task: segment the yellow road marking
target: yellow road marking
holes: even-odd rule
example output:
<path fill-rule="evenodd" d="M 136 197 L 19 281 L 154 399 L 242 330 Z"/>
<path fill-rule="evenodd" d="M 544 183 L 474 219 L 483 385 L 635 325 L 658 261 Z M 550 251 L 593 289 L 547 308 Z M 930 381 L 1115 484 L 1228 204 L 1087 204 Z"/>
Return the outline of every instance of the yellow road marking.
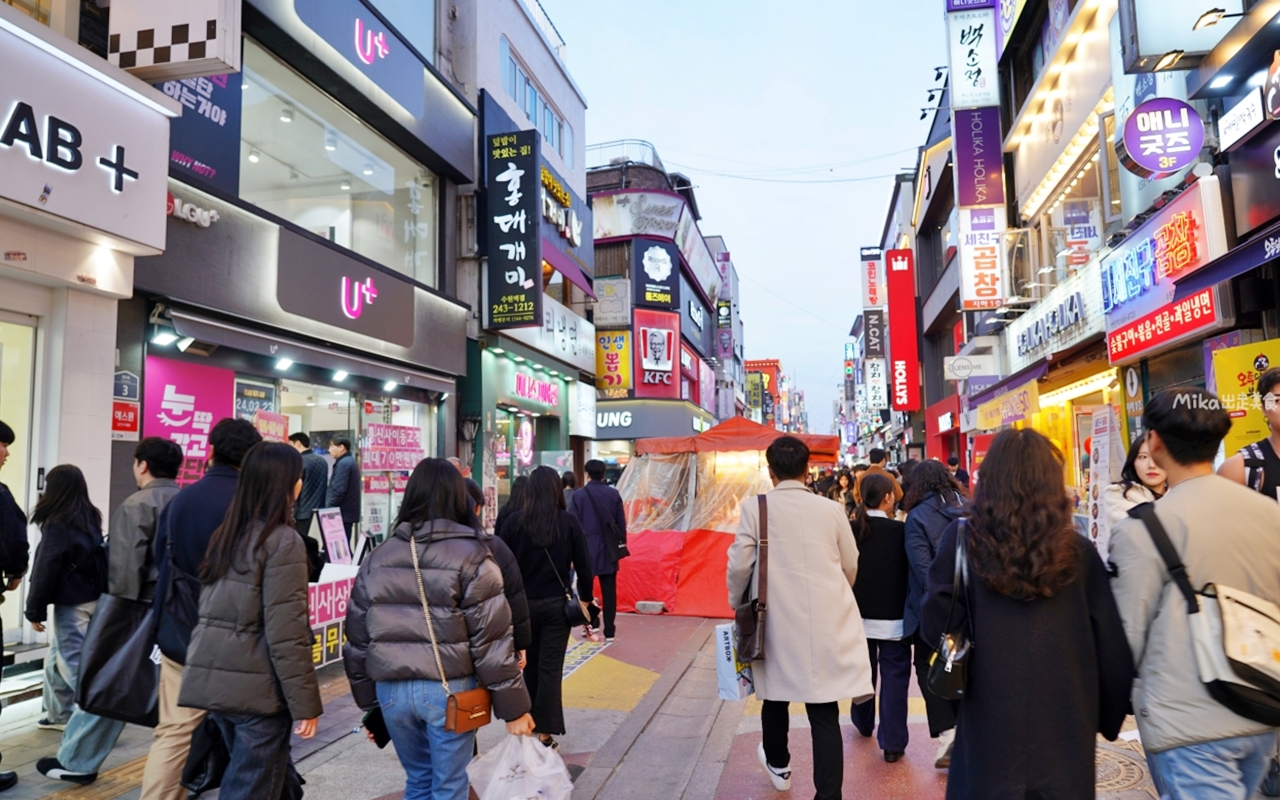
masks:
<path fill-rule="evenodd" d="M 660 676 L 655 672 L 599 654 L 593 657 L 565 680 L 563 690 L 563 702 L 565 707 L 624 711 L 629 712 L 634 709 Z"/>

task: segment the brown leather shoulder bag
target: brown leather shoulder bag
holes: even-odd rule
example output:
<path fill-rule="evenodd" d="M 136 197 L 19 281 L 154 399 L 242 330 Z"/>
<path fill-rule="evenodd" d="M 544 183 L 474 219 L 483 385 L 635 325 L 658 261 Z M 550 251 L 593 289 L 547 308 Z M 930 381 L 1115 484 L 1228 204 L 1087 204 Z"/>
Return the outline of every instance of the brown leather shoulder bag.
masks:
<path fill-rule="evenodd" d="M 751 591 L 749 584 L 744 597 L 744 603 L 735 609 L 735 628 L 738 659 L 744 662 L 764 659 L 764 648 L 767 604 L 768 572 L 768 517 L 766 496 L 761 493 L 758 497 L 759 515 L 759 538 L 757 552 L 758 575 L 756 600 L 748 600 Z"/>

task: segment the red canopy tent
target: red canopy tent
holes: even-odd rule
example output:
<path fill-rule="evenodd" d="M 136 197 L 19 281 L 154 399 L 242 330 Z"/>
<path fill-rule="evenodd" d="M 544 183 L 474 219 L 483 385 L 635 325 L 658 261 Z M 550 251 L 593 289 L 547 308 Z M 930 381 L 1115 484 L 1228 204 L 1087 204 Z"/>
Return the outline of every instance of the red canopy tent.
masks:
<path fill-rule="evenodd" d="M 746 498 L 770 489 L 763 453 L 784 432 L 736 416 L 697 436 L 643 439 L 636 442 L 636 455 L 618 483 L 627 513 L 631 557 L 621 562 L 618 577 L 619 610 L 633 610 L 637 601 L 661 600 L 669 613 L 685 616 L 732 617 L 725 593 L 727 551 L 737 527 L 740 505 Z M 797 436 L 809 446 L 813 464 L 835 464 L 839 453 L 839 437 L 803 434 Z"/>

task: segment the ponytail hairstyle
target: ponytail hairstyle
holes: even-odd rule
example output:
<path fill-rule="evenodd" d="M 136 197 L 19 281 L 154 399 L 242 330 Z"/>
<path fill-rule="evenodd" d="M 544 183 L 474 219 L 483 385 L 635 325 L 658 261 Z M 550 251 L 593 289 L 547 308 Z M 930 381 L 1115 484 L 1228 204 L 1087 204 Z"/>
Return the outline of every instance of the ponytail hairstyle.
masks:
<path fill-rule="evenodd" d="M 867 473 L 863 478 L 861 485 L 861 493 L 862 501 L 857 507 L 853 524 L 855 539 L 858 543 L 863 542 L 870 532 L 869 509 L 877 509 L 884 503 L 885 498 L 893 495 L 894 489 L 892 481 L 883 474 L 875 473 Z"/>

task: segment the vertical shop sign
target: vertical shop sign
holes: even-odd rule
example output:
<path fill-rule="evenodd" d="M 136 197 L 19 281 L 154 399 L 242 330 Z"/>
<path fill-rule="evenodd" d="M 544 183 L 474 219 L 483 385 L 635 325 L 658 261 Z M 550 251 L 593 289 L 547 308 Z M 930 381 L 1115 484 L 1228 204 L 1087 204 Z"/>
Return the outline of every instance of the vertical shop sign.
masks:
<path fill-rule="evenodd" d="M 116 441 L 138 441 L 140 437 L 141 413 L 140 380 L 136 374 L 126 371 L 117 371 L 114 376 L 113 386 L 112 425 L 111 440 Z"/>
<path fill-rule="evenodd" d="M 988 7 L 947 13 L 950 74 L 950 96 L 953 109 L 1000 105 L 1000 100 L 995 22 L 995 10 Z"/>
<path fill-rule="evenodd" d="M 763 377 L 761 373 L 757 372 L 751 372 L 746 374 L 745 385 L 747 400 L 747 406 L 752 409 L 761 409 L 763 406 Z"/>
<path fill-rule="evenodd" d="M 893 409 L 899 411 L 911 411 L 920 409 L 920 372 L 918 350 L 918 325 L 913 253 L 910 249 L 891 250 L 886 253 L 889 320 L 890 381 L 892 386 L 891 403 Z"/>
<path fill-rule="evenodd" d="M 1233 456 L 1245 446 L 1269 437 L 1270 433 L 1264 410 L 1280 401 L 1274 394 L 1259 396 L 1256 391 L 1257 380 L 1262 373 L 1274 366 L 1280 366 L 1280 339 L 1216 350 L 1212 355 L 1213 371 L 1217 385 L 1219 399 L 1231 417 L 1231 428 L 1224 440 L 1223 447 L 1227 457 Z"/>
<path fill-rule="evenodd" d="M 999 308 L 1005 301 L 1007 283 L 1004 264 L 1003 239 L 1006 226 L 1006 213 L 1003 206 L 983 208 L 963 208 L 959 210 L 960 228 L 959 254 L 962 309 L 967 311 Z"/>
<path fill-rule="evenodd" d="M 869 358 L 865 360 L 866 368 L 866 396 L 868 409 L 872 411 L 888 410 L 889 404 L 887 370 L 887 361 L 883 358 Z"/>
<path fill-rule="evenodd" d="M 958 110 L 954 115 L 955 144 L 954 150 L 957 205 L 962 208 L 981 206 L 1003 206 L 1005 202 L 1003 179 L 1003 156 L 999 106 L 989 106 L 981 108 Z"/>
<path fill-rule="evenodd" d="M 235 371 L 199 365 L 147 355 L 145 366 L 144 413 L 142 431 L 144 437 L 156 436 L 177 442 L 184 452 L 184 464 L 177 478 L 180 485 L 192 483 L 202 477 L 209 452 L 209 432 L 220 419 L 234 417 Z"/>
<path fill-rule="evenodd" d="M 656 240 L 636 238 L 632 243 L 633 260 L 632 271 L 634 282 L 633 305 L 675 310 L 680 306 L 681 296 L 679 251 L 673 244 Z"/>
<path fill-rule="evenodd" d="M 675 313 L 637 309 L 634 313 L 634 329 L 637 340 L 635 348 L 635 396 L 678 399 L 680 395 L 680 381 L 677 361 L 680 344 L 680 316 Z"/>
<path fill-rule="evenodd" d="M 184 105 L 183 115 L 170 122 L 170 172 L 175 178 L 194 178 L 234 196 L 239 195 L 240 144 L 242 96 L 242 73 L 234 72 L 229 74 L 169 81 L 156 85 L 166 94 Z"/>
<path fill-rule="evenodd" d="M 860 248 L 860 276 L 864 309 L 876 309 L 883 308 L 886 302 L 885 285 L 885 272 L 883 256 L 883 251 L 879 248 Z"/>
<path fill-rule="evenodd" d="M 597 350 L 596 385 L 599 389 L 609 391 L 620 391 L 624 393 L 632 388 L 631 353 L 630 331 L 610 331 L 597 333 Z"/>
<path fill-rule="evenodd" d="M 1134 109 L 1125 122 L 1121 139 L 1117 143 L 1117 158 L 1126 169 L 1142 178 L 1155 180 L 1171 176 L 1194 164 L 1198 158 L 1205 139 L 1204 124 L 1197 111 L 1184 101 L 1168 97 L 1150 99 Z"/>
<path fill-rule="evenodd" d="M 887 355 L 885 350 L 886 328 L 884 310 L 868 309 L 864 311 L 864 353 L 866 357 L 884 359 Z"/>
<path fill-rule="evenodd" d="M 538 136 L 537 131 L 522 131 L 487 136 L 488 214 L 488 237 L 489 249 L 486 279 L 489 329 L 539 326 L 542 320 L 542 265 L 539 227 Z"/>

